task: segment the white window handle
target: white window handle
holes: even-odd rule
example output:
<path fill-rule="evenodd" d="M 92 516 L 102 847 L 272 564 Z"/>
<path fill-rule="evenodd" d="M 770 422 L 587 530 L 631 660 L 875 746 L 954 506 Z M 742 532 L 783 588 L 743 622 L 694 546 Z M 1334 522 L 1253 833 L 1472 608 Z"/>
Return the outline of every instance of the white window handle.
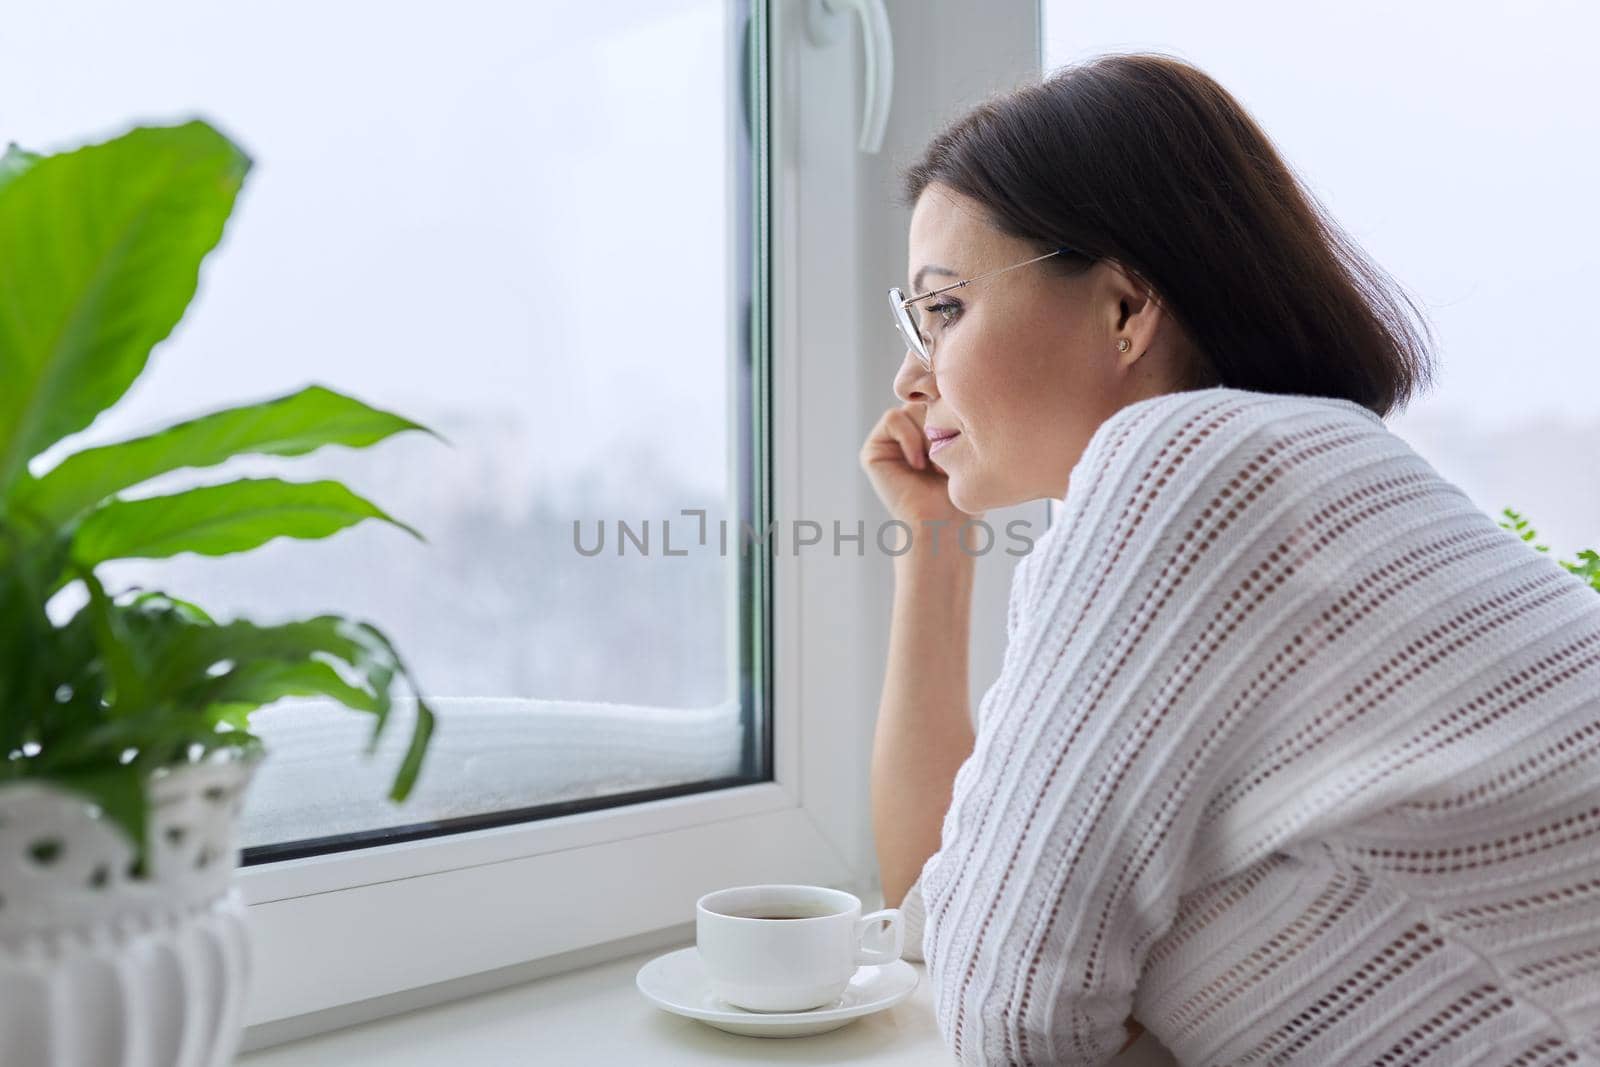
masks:
<path fill-rule="evenodd" d="M 808 0 L 807 31 L 812 43 L 819 46 L 830 44 L 842 34 L 851 10 L 860 17 L 865 64 L 863 115 L 859 147 L 863 153 L 876 153 L 880 150 L 887 121 L 893 86 L 893 44 L 889 21 L 883 0 Z"/>

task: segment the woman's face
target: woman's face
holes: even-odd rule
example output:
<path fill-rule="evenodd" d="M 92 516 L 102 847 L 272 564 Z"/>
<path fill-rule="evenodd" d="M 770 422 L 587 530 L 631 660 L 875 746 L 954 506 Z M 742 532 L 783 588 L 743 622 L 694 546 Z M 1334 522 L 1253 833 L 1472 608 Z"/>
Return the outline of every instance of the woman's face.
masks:
<path fill-rule="evenodd" d="M 1084 273 L 1064 278 L 1052 258 L 912 304 L 913 314 L 931 343 L 933 373 L 908 348 L 893 385 L 900 400 L 926 403 L 925 427 L 958 431 L 958 435 L 930 457 L 947 475 L 951 503 L 968 514 L 1066 493 L 1070 473 L 1099 424 L 1129 402 L 1172 391 L 1171 352 L 1177 331 L 1142 287 L 1110 261 L 1098 261 Z M 916 202 L 910 226 L 908 293 L 913 295 L 1038 256 L 1041 250 L 990 227 L 977 202 L 937 182 L 928 186 Z M 1119 337 L 1131 341 L 1126 353 L 1117 349 Z"/>

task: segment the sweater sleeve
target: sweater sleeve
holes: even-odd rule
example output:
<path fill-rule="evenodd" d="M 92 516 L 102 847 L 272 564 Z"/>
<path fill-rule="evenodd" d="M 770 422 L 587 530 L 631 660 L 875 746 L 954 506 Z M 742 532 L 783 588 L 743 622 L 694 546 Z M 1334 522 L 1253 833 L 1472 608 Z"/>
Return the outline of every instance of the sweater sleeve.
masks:
<path fill-rule="evenodd" d="M 1269 507 L 1287 499 L 1286 459 L 1273 466 L 1274 436 L 1248 417 L 1249 394 L 1200 391 L 1137 402 L 1102 422 L 1071 477 L 1061 516 L 1035 548 L 1019 599 L 1022 616 L 969 757 L 957 774 L 937 853 L 927 861 L 916 885 L 926 914 L 923 947 L 942 1034 L 963 1063 L 1106 1063 L 1124 1046 L 1137 983 L 1147 951 L 1173 923 L 1205 802 L 1203 783 L 1215 780 L 1233 742 L 1205 725 L 1206 691 L 1225 682 L 1229 647 L 1219 624 L 1239 583 L 1250 584 L 1241 549 L 1246 537 L 1281 535 L 1282 529 L 1240 530 L 1237 504 L 1260 495 Z M 1276 508 L 1289 528 L 1297 521 L 1294 507 Z M 1333 423 L 1360 416 L 1323 415 Z"/>

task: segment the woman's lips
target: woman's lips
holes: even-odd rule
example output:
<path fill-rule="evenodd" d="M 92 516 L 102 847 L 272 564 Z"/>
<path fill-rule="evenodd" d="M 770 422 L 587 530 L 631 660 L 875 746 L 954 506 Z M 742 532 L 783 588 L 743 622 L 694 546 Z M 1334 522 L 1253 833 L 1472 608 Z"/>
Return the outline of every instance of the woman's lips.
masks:
<path fill-rule="evenodd" d="M 927 454 L 932 455 L 959 437 L 959 431 L 931 431 L 929 435 L 930 442 Z"/>

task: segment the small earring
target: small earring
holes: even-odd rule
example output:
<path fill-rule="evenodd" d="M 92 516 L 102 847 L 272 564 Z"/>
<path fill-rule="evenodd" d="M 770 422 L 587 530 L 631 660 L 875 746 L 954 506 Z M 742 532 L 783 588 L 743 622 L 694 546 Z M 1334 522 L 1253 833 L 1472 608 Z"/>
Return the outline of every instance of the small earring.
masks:
<path fill-rule="evenodd" d="M 1131 342 L 1126 338 L 1122 338 L 1116 343 L 1119 350 L 1124 352 L 1128 351 L 1131 346 Z"/>

